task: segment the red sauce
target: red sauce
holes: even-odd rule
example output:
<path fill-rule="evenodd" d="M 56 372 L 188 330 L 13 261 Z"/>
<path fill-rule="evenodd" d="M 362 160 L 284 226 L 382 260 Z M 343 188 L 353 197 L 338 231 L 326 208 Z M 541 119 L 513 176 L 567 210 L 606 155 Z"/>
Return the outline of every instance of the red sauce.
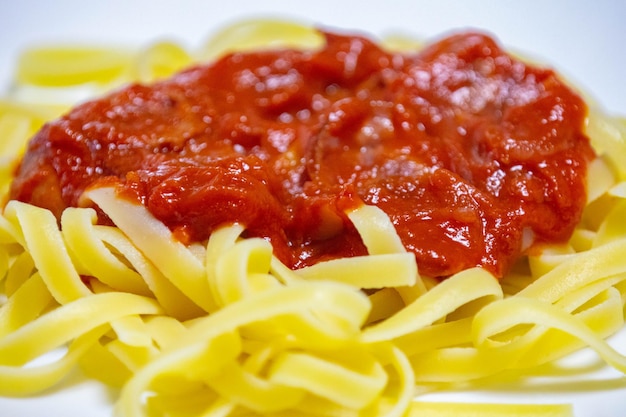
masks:
<path fill-rule="evenodd" d="M 66 206 L 81 206 L 83 190 L 106 183 L 116 185 L 120 194 L 141 202 L 184 242 L 203 241 L 221 224 L 239 222 L 247 226 L 246 235 L 270 239 L 279 258 L 293 269 L 326 259 L 365 254 L 365 247 L 343 211 L 363 203 L 377 205 L 389 215 L 407 249 L 415 253 L 421 274 L 442 277 L 479 265 L 501 277 L 527 248 L 524 236 L 534 236 L 533 245 L 567 240 L 578 222 L 586 199 L 586 167 L 594 152 L 582 130 L 587 106 L 549 70 L 530 67 L 510 57 L 488 36 L 471 33 L 450 36 L 415 54 L 389 54 L 365 38 L 327 34 L 327 45 L 319 51 L 278 51 L 231 54 L 212 64 L 189 69 L 171 79 L 152 86 L 133 85 L 100 99 L 79 106 L 62 118 L 46 125 L 31 141 L 11 188 L 11 197 L 51 209 L 58 216 Z"/>

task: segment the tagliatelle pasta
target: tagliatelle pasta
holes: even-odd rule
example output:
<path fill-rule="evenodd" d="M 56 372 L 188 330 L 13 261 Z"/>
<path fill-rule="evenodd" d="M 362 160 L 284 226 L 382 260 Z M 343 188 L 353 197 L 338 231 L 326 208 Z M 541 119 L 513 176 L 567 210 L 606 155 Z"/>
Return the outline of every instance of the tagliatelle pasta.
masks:
<path fill-rule="evenodd" d="M 185 245 L 144 207 L 118 197 L 112 187 L 92 188 L 85 196 L 105 212 L 116 226 L 96 225 L 96 212 L 89 208 L 67 208 L 58 222 L 48 210 L 15 201 L 8 202 L 0 218 L 0 285 L 7 298 L 0 309 L 0 396 L 29 396 L 53 387 L 78 366 L 89 377 L 121 389 L 115 408 L 119 416 L 404 416 L 496 415 L 501 416 L 572 416 L 570 405 L 472 404 L 442 404 L 420 401 L 420 394 L 518 370 L 530 370 L 587 346 L 609 365 L 626 374 L 626 358 L 603 340 L 623 328 L 626 291 L 625 165 L 626 124 L 592 108 L 587 121 L 587 132 L 598 155 L 588 172 L 589 199 L 583 217 L 568 244 L 550 247 L 520 260 L 501 281 L 482 268 L 466 269 L 440 282 L 420 275 L 413 255 L 406 252 L 387 214 L 374 206 L 362 206 L 346 213 L 368 249 L 368 256 L 336 259 L 293 271 L 278 260 L 268 240 L 245 237 L 242 225 L 225 225 L 213 233 L 207 242 Z M 87 82 L 93 94 L 134 79 L 148 81 L 168 75 L 191 62 L 194 55 L 174 44 L 159 43 L 137 53 L 102 50 L 38 50 L 27 52 L 19 67 L 16 97 L 0 102 L 0 185 L 5 195 L 15 165 L 29 136 L 46 120 L 60 113 L 65 106 L 29 102 L 33 91 L 46 91 L 50 96 Z M 301 47 L 314 48 L 318 39 L 314 30 L 291 23 L 256 21 L 229 28 L 196 56 L 213 57 L 240 46 L 258 48 L 285 39 Z M 59 348 L 64 353 L 52 362 L 41 364 L 38 359 Z"/>

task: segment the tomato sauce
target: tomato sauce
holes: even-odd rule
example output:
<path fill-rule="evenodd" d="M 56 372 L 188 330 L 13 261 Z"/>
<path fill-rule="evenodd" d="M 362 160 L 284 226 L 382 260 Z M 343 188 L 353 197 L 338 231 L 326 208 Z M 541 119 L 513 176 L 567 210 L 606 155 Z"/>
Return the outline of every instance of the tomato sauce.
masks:
<path fill-rule="evenodd" d="M 79 106 L 60 119 L 47 124 L 31 141 L 11 187 L 11 197 L 51 209 L 58 217 L 65 207 L 87 205 L 80 196 L 88 188 L 114 183 L 120 195 L 140 202 L 186 243 L 205 240 L 218 226 L 239 221 L 246 226 L 246 236 L 260 236 L 272 242 L 276 254 L 288 267 L 297 268 L 328 259 L 366 254 L 366 249 L 344 211 L 364 203 L 378 206 L 390 216 L 406 248 L 415 254 L 421 274 L 442 278 L 469 267 L 482 266 L 500 278 L 520 256 L 536 245 L 567 240 L 579 220 L 586 201 L 586 165 L 595 155 L 583 130 L 586 104 L 550 70 L 527 66 L 505 53 L 491 37 L 476 32 L 451 35 L 413 54 L 389 53 L 364 37 L 325 33 L 327 44 L 317 51 L 280 50 L 230 54 L 211 64 L 194 67 L 154 86 L 133 85 Z M 99 213 L 101 223 L 109 220 Z"/>

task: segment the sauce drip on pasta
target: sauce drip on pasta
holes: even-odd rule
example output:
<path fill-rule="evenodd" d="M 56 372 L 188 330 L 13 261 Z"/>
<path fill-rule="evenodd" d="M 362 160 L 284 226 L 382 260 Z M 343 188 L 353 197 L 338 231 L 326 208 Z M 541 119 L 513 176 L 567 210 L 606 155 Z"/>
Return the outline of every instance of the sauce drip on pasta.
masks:
<path fill-rule="evenodd" d="M 521 254 L 542 243 L 566 241 L 579 221 L 586 201 L 586 165 L 594 155 L 583 129 L 587 106 L 550 70 L 531 67 L 506 54 L 492 38 L 478 33 L 455 34 L 412 54 L 389 53 L 363 37 L 326 33 L 326 46 L 316 51 L 282 50 L 230 54 L 210 64 L 191 68 L 168 80 L 149 86 L 134 84 L 100 99 L 82 104 L 63 117 L 46 125 L 31 141 L 11 187 L 11 198 L 51 209 L 58 217 L 65 207 L 84 205 L 81 196 L 86 189 L 114 184 L 120 194 L 143 204 L 184 242 L 203 241 L 220 225 L 237 222 L 245 224 L 247 236 L 259 236 L 270 240 L 279 259 L 294 269 L 328 259 L 366 254 L 366 249 L 345 212 L 364 203 L 378 206 L 390 216 L 405 247 L 415 254 L 421 274 L 439 278 L 479 265 L 501 277 Z M 100 212 L 100 222 L 109 221 Z"/>

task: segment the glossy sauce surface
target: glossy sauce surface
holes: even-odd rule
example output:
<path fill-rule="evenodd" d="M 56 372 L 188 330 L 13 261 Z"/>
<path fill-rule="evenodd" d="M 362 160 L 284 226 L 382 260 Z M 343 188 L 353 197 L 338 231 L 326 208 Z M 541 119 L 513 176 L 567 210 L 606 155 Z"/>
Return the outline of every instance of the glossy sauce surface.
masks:
<path fill-rule="evenodd" d="M 236 222 L 246 224 L 246 235 L 270 239 L 278 258 L 295 269 L 322 260 L 367 253 L 359 237 L 344 212 L 363 203 L 377 205 L 390 216 L 406 248 L 415 253 L 421 274 L 442 278 L 472 266 L 481 266 L 501 277 L 518 257 L 534 245 L 567 240 L 579 220 L 586 200 L 586 166 L 594 154 L 582 130 L 587 106 L 549 70 L 530 67 L 507 55 L 491 37 L 475 33 L 451 35 L 414 54 L 391 54 L 365 38 L 326 33 L 327 45 L 319 51 L 273 51 L 231 54 L 210 65 L 194 67 L 154 86 L 134 85 L 77 107 L 64 117 L 46 125 L 30 143 L 11 188 L 11 197 L 51 209 L 58 217 L 65 207 L 83 205 L 83 190 L 105 184 L 115 184 L 120 194 L 144 204 L 154 215 L 168 225 L 182 242 L 203 241 L 221 224 Z"/>

